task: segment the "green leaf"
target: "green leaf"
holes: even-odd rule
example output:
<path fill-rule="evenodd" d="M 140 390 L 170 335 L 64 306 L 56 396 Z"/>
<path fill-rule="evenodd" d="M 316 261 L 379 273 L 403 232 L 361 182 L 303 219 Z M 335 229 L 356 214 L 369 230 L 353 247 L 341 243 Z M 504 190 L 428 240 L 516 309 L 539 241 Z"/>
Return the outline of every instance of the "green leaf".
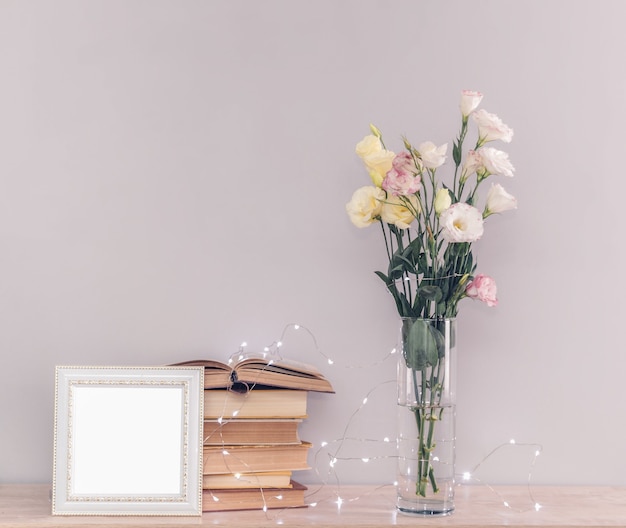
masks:
<path fill-rule="evenodd" d="M 389 276 L 392 280 L 396 280 L 402 277 L 402 276 L 404 272 L 404 268 L 402 265 L 398 265 L 393 268 L 389 270 Z"/>
<path fill-rule="evenodd" d="M 456 166 L 459 166 L 461 161 L 461 151 L 459 143 L 456 141 L 454 141 L 453 148 L 453 159 L 455 163 Z"/>
<path fill-rule="evenodd" d="M 431 301 L 439 302 L 442 297 L 442 292 L 440 287 L 435 285 L 428 285 L 424 286 L 420 286 L 418 290 L 419 295 Z"/>
<path fill-rule="evenodd" d="M 391 282 L 387 276 L 386 275 L 379 271 L 375 271 L 375 273 L 385 284 L 389 284 Z"/>
<path fill-rule="evenodd" d="M 423 253 L 422 253 L 417 257 L 417 261 L 416 265 L 418 273 L 422 274 L 427 273 L 428 269 L 428 265 L 427 256 Z"/>
<path fill-rule="evenodd" d="M 430 326 L 431 333 L 436 344 L 437 352 L 437 358 L 443 358 L 445 354 L 445 339 L 443 334 L 440 330 L 433 326 Z M 446 324 L 443 321 L 442 324 Z"/>
<path fill-rule="evenodd" d="M 415 274 L 417 273 L 415 266 L 411 261 L 404 256 L 402 255 L 398 255 L 398 259 L 404 264 L 405 271 Z"/>
<path fill-rule="evenodd" d="M 405 333 L 404 346 L 404 356 L 406 361 L 407 367 L 416 370 L 421 370 L 428 366 L 432 366 L 437 363 L 439 356 L 437 339 L 434 336 L 430 326 L 425 320 L 417 319 L 414 321 L 406 321 L 405 324 L 410 326 Z"/>

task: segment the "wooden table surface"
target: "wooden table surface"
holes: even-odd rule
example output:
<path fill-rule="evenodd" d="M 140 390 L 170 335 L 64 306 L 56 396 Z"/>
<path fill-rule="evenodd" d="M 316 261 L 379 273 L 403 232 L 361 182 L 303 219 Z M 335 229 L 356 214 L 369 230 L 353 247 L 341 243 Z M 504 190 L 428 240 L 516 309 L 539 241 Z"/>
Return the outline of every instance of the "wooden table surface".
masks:
<path fill-rule="evenodd" d="M 452 515 L 444 517 L 416 517 L 397 514 L 394 504 L 395 492 L 394 487 L 353 486 L 310 488 L 307 497 L 308 507 L 288 510 L 246 511 L 206 513 L 201 517 L 140 517 L 52 516 L 50 499 L 51 485 L 0 485 L 0 527 L 20 527 L 110 526 L 119 527 L 154 526 L 184 527 L 196 525 L 236 528 L 258 528 L 283 526 L 293 528 L 320 528 L 341 526 L 367 528 L 394 526 L 452 526 L 458 528 L 504 526 L 511 528 L 534 527 L 626 527 L 626 487 L 545 487 L 539 486 L 527 487 L 490 487 L 474 485 L 460 485 L 456 491 L 456 510 Z M 542 506 L 538 509 L 534 508 L 536 503 Z M 336 503 L 340 496 L 341 507 Z"/>

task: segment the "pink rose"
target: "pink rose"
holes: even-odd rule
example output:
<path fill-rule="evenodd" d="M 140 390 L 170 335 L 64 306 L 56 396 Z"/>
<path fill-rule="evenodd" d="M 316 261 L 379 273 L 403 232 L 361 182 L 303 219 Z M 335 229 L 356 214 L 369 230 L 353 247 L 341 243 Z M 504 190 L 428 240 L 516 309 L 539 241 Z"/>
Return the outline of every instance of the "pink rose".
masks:
<path fill-rule="evenodd" d="M 477 299 L 486 303 L 490 307 L 496 306 L 498 302 L 497 297 L 497 289 L 495 281 L 491 277 L 481 274 L 477 274 L 474 279 L 467 284 L 465 292 L 467 296 L 473 299 Z"/>
<path fill-rule="evenodd" d="M 390 193 L 394 196 L 406 196 L 414 194 L 420 189 L 421 183 L 421 177 L 414 173 L 415 167 L 413 159 L 408 152 L 402 152 L 394 157 L 392 164 L 392 169 L 388 171 L 385 178 L 382 183 L 382 188 Z"/>

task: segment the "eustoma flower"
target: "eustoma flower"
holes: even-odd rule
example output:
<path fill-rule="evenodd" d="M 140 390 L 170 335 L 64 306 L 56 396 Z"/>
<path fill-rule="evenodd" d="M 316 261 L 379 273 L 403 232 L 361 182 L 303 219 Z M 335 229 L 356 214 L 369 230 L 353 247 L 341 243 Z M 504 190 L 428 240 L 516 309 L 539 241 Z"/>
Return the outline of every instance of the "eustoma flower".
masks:
<path fill-rule="evenodd" d="M 379 188 L 388 171 L 392 168 L 392 164 L 395 154 L 391 151 L 384 149 L 380 140 L 376 135 L 369 135 L 356 145 L 356 152 L 362 160 L 367 168 L 373 183 Z"/>
<path fill-rule="evenodd" d="M 483 178 L 489 175 L 500 175 L 509 177 L 513 177 L 514 173 L 514 168 L 510 161 L 507 153 L 491 147 L 483 147 L 477 151 L 480 155 L 483 168 L 482 174 L 480 170 L 476 172 Z"/>
<path fill-rule="evenodd" d="M 481 274 L 477 274 L 473 280 L 468 283 L 465 292 L 467 297 L 479 300 L 486 303 L 490 307 L 496 306 L 498 302 L 497 297 L 497 289 L 495 281 L 491 277 Z"/>
<path fill-rule="evenodd" d="M 482 157 L 479 151 L 475 150 L 470 150 L 467 154 L 466 159 L 462 167 L 461 176 L 461 183 L 465 182 L 469 176 L 483 169 L 483 164 Z"/>
<path fill-rule="evenodd" d="M 485 218 L 492 214 L 500 213 L 517 208 L 517 199 L 511 195 L 499 184 L 492 184 L 492 185 L 487 195 L 485 208 L 483 212 L 483 218 Z"/>
<path fill-rule="evenodd" d="M 511 142 L 513 135 L 513 130 L 502 122 L 500 118 L 496 115 L 488 112 L 483 109 L 481 109 L 474 112 L 472 116 L 478 127 L 479 139 L 479 146 L 487 142 L 497 140 L 501 140 L 506 143 Z"/>
<path fill-rule="evenodd" d="M 403 196 L 414 194 L 420 189 L 421 183 L 421 177 L 415 173 L 416 167 L 410 154 L 406 152 L 402 152 L 395 157 L 392 163 L 392 168 L 388 171 L 386 176 L 382 183 L 382 188 L 396 196 L 402 195 Z"/>
<path fill-rule="evenodd" d="M 360 227 L 366 227 L 375 221 L 379 220 L 382 207 L 382 202 L 385 198 L 385 192 L 377 187 L 369 186 L 358 188 L 354 193 L 351 200 L 346 206 L 346 210 L 350 219 L 355 226 Z"/>
<path fill-rule="evenodd" d="M 355 150 L 358 156 L 363 160 L 368 156 L 375 154 L 383 150 L 383 147 L 379 137 L 370 134 L 364 137 L 356 146 Z"/>
<path fill-rule="evenodd" d="M 424 142 L 419 145 L 417 149 L 420 155 L 423 165 L 429 169 L 435 169 L 442 166 L 446 159 L 447 143 L 438 147 L 432 142 Z"/>
<path fill-rule="evenodd" d="M 460 107 L 461 113 L 464 118 L 468 117 L 478 106 L 483 98 L 483 94 L 479 92 L 475 91 L 467 90 L 462 91 Z"/>
<path fill-rule="evenodd" d="M 449 242 L 455 243 L 468 242 L 473 242 L 479 239 L 482 235 L 484 230 L 482 213 L 476 208 L 466 203 L 455 203 L 440 214 L 440 222 L 442 229 L 442 236 Z"/>
<path fill-rule="evenodd" d="M 405 197 L 398 197 L 392 196 L 383 201 L 381 212 L 381 219 L 388 224 L 393 225 L 400 229 L 408 229 L 410 225 L 415 219 L 415 212 L 417 212 L 419 207 L 415 196 Z"/>

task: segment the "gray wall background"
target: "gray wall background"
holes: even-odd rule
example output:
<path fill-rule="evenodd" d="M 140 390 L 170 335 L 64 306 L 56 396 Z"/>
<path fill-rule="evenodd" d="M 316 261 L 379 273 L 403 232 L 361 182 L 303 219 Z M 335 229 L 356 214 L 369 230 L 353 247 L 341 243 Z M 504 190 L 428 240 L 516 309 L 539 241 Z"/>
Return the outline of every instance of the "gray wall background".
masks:
<path fill-rule="evenodd" d="M 397 322 L 393 304 L 373 271 L 386 265 L 379 229 L 356 230 L 343 209 L 354 190 L 369 180 L 353 150 L 372 122 L 382 129 L 391 148 L 401 149 L 400 137 L 451 143 L 457 133 L 459 90 L 476 88 L 485 94 L 482 107 L 499 115 L 516 133 L 507 150 L 516 169 L 515 179 L 500 182 L 519 199 L 519 210 L 492 219 L 476 249 L 480 269 L 498 281 L 500 305 L 494 309 L 465 300 L 459 317 L 458 471 L 469 470 L 495 447 L 510 440 L 544 446 L 532 472 L 535 483 L 626 485 L 623 319 L 624 163 L 626 4 L 618 1 L 316 1 L 0 1 L 0 349 L 0 482 L 48 482 L 52 474 L 54 365 L 156 365 L 200 357 L 228 358 L 244 340 L 255 351 L 277 340 L 288 323 L 300 323 L 316 337 L 317 349 L 306 331 L 287 331 L 283 354 L 318 365 L 335 384 L 337 395 L 313 395 L 303 437 L 318 445 L 346 437 L 333 478 L 342 483 L 389 482 L 394 478 L 392 451 L 382 438 L 394 436 L 393 360 L 383 360 L 395 343 Z M 526 483 L 535 446 L 504 447 L 482 465 L 480 478 L 490 483 Z M 313 470 L 300 477 L 308 484 L 327 480 L 328 451 L 312 451 Z"/>

